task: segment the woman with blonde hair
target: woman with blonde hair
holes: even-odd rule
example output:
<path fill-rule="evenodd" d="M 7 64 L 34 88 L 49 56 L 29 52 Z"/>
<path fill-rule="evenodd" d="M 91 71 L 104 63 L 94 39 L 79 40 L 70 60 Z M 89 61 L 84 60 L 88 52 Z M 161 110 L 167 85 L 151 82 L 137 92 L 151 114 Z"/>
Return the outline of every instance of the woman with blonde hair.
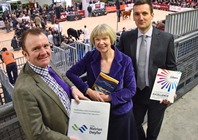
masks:
<path fill-rule="evenodd" d="M 137 140 L 137 136 L 134 118 L 132 108 L 133 107 L 132 98 L 135 94 L 136 90 L 136 86 L 135 77 L 132 64 L 130 58 L 118 50 L 115 46 L 116 37 L 116 33 L 109 25 L 105 24 L 100 24 L 95 27 L 92 32 L 90 36 L 90 41 L 93 46 L 95 46 L 94 50 L 87 53 L 79 62 L 74 65 L 68 70 L 66 74 L 71 81 L 76 85 L 81 92 L 82 92 L 92 100 L 102 102 L 109 102 L 111 106 L 109 123 L 108 136 L 107 140 Z M 95 82 L 100 72 L 102 72 L 115 79 L 119 81 L 119 82 L 114 91 L 109 94 L 106 94 L 102 92 L 97 91 L 93 89 L 94 82 Z M 87 73 L 87 82 L 83 82 L 80 77 L 80 76 L 84 74 Z"/>

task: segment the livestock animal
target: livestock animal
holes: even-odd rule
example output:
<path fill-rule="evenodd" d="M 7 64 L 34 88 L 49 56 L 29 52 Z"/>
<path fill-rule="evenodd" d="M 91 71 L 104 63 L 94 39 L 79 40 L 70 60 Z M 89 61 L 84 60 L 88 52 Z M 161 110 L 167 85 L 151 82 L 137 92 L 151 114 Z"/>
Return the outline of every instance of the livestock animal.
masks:
<path fill-rule="evenodd" d="M 76 41 L 79 40 L 80 35 L 84 32 L 80 29 L 81 30 L 76 30 L 72 28 L 68 28 L 67 33 L 68 37 L 74 37 Z"/>
<path fill-rule="evenodd" d="M 132 9 L 131 9 L 127 11 L 122 11 L 122 19 L 124 19 L 128 17 L 130 18 Z"/>

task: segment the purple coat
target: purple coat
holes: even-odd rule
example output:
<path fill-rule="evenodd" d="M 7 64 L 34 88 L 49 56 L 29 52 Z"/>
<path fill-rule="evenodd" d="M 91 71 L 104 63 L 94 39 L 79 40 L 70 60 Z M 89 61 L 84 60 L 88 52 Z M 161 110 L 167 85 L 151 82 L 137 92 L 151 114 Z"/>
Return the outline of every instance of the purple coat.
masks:
<path fill-rule="evenodd" d="M 136 84 L 133 66 L 130 57 L 127 56 L 121 52 L 116 48 L 112 47 L 115 51 L 115 56 L 113 61 L 112 64 L 109 75 L 110 76 L 118 80 L 120 82 L 119 83 L 115 91 L 110 94 L 111 102 L 111 113 L 119 115 L 127 113 L 130 111 L 133 105 L 132 102 L 132 97 L 135 95 L 136 91 Z M 81 92 L 85 93 L 87 89 L 92 87 L 97 77 L 101 71 L 101 62 L 100 64 L 101 57 L 100 52 L 96 50 L 95 50 L 88 52 L 79 62 L 74 65 L 68 70 L 66 74 L 68 78 L 72 81 Z M 87 82 L 83 82 L 79 77 L 81 76 L 86 73 L 87 73 Z"/>

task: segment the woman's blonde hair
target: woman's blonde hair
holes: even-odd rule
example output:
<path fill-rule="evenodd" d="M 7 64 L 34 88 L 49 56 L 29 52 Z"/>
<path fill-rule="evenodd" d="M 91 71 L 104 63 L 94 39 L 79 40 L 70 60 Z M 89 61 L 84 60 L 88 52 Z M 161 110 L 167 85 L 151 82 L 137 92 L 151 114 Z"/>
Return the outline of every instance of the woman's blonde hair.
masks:
<path fill-rule="evenodd" d="M 109 36 L 111 41 L 111 45 L 113 45 L 115 43 L 116 39 L 116 33 L 109 25 L 105 24 L 100 24 L 96 26 L 92 31 L 90 36 L 90 40 L 91 44 L 95 45 L 94 44 L 94 38 L 99 35 L 108 35 Z"/>

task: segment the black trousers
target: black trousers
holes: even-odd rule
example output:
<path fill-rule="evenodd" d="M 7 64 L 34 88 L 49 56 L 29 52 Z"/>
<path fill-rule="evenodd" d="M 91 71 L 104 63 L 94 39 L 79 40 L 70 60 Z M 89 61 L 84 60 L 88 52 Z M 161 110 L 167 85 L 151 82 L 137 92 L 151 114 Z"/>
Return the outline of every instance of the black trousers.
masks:
<path fill-rule="evenodd" d="M 16 81 L 18 74 L 17 65 L 15 61 L 14 63 L 13 63 L 6 65 L 6 69 L 9 81 L 10 81 L 10 83 L 14 85 Z"/>
<path fill-rule="evenodd" d="M 150 100 L 151 89 L 150 89 L 147 87 L 141 91 L 138 89 L 137 88 L 137 92 L 133 99 L 134 107 L 133 106 L 134 115 L 137 127 L 138 135 L 138 140 L 157 140 L 158 134 L 159 134 L 162 123 L 164 116 L 165 111 L 167 107 L 168 106 L 164 104 L 160 104 L 159 101 Z M 144 121 L 146 115 L 147 113 L 147 129 L 146 133 L 145 133 L 142 125 Z"/>

